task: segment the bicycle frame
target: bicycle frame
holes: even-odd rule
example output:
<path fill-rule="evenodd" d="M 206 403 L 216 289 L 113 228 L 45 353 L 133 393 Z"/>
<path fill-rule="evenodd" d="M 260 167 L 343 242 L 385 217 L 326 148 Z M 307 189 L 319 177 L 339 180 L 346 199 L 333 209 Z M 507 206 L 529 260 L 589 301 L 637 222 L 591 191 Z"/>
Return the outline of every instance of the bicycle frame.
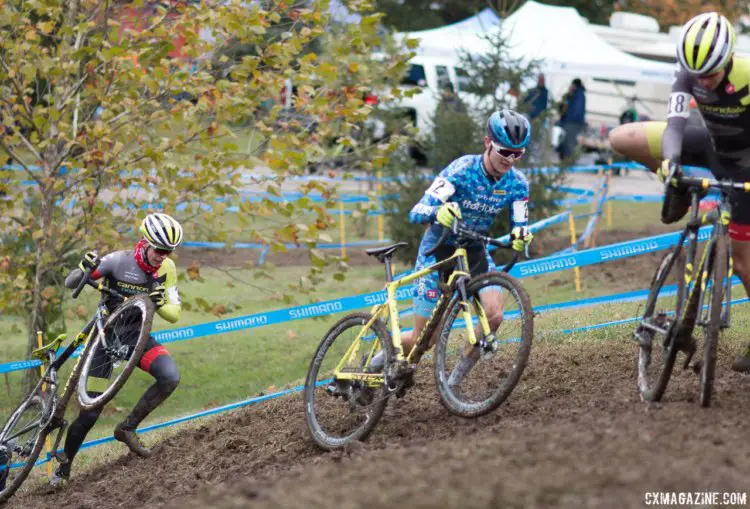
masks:
<path fill-rule="evenodd" d="M 105 320 L 109 313 L 105 305 L 100 302 L 95 316 L 82 330 L 76 337 L 59 359 L 55 363 L 55 369 L 59 369 L 62 365 L 74 352 L 81 344 L 87 345 L 91 342 L 94 331 L 103 336 L 103 325 Z M 71 375 L 68 379 L 65 386 L 62 397 L 54 415 L 54 419 L 62 419 L 66 408 L 70 398 L 75 391 L 75 387 L 79 374 L 79 370 L 80 364 L 84 356 L 80 355 L 77 360 L 76 364 Z M 104 344 L 106 345 L 106 339 L 103 337 Z"/>
<path fill-rule="evenodd" d="M 63 418 L 67 404 L 74 391 L 76 380 L 78 376 L 80 363 L 83 355 L 79 356 L 73 372 L 67 381 L 62 398 L 57 399 L 58 380 L 57 372 L 81 344 L 88 344 L 92 337 L 95 324 L 98 330 L 102 330 L 103 320 L 109 313 L 104 305 L 100 304 L 95 315 L 58 358 L 56 354 L 57 346 L 65 339 L 65 335 L 58 336 L 53 343 L 36 351 L 37 356 L 43 358 L 47 367 L 37 386 L 46 385 L 44 393 L 51 395 L 47 403 L 43 403 L 43 412 L 39 419 L 27 424 L 24 428 L 9 436 L 4 436 L 8 429 L 2 429 L 3 442 L 8 443 L 34 429 L 43 425 L 47 427 L 45 433 L 50 433 L 59 428 L 62 431 L 58 434 L 51 454 L 56 454 L 64 430 L 67 425 Z M 13 421 L 13 414 L 6 425 Z M 11 469 L 21 465 L 11 465 Z"/>
<path fill-rule="evenodd" d="M 668 275 L 684 246 L 686 250 L 686 259 L 684 275 L 684 285 L 678 285 L 677 306 L 675 312 L 676 320 L 670 330 L 681 333 L 693 331 L 682 331 L 686 316 L 685 309 L 691 302 L 696 302 L 698 312 L 702 312 L 706 296 L 706 290 L 711 269 L 714 262 L 714 247 L 718 237 L 728 235 L 728 227 L 731 214 L 731 204 L 726 193 L 722 191 L 719 206 L 716 210 L 699 216 L 698 206 L 699 200 L 698 194 L 695 190 L 691 195 L 691 216 L 681 235 L 673 251 L 674 255 L 663 273 L 662 278 Z M 700 227 L 708 224 L 713 225 L 713 229 L 696 268 L 695 264 L 698 248 L 698 231 Z M 731 278 L 733 274 L 733 266 L 731 254 L 731 243 L 728 244 L 729 263 L 728 276 L 725 282 L 725 302 L 729 303 L 731 299 Z M 648 329 L 658 332 L 666 336 L 670 331 L 662 329 L 654 324 L 643 321 L 640 323 Z M 722 328 L 728 327 L 730 322 L 730 308 L 728 304 L 722 320 Z M 696 323 L 703 325 L 705 321 L 696 319 Z"/>
<path fill-rule="evenodd" d="M 334 376 L 340 380 L 362 381 L 372 386 L 381 385 L 385 381 L 383 373 L 355 373 L 342 371 L 345 365 L 356 358 L 363 336 L 375 321 L 383 317 L 386 322 L 390 319 L 392 339 L 395 350 L 395 361 L 405 361 L 410 364 L 418 363 L 422 355 L 428 349 L 430 339 L 444 313 L 456 292 L 442 292 L 439 300 L 408 357 L 404 356 L 397 304 L 397 293 L 400 288 L 455 261 L 456 269 L 450 274 L 447 284 L 448 288 L 456 288 L 463 305 L 462 313 L 466 324 L 473 324 L 466 293 L 465 283 L 470 277 L 468 258 L 466 248 L 458 247 L 452 256 L 395 281 L 391 280 L 390 267 L 386 266 L 388 281 L 385 288 L 387 296 L 384 303 L 373 306 L 371 310 L 372 317 L 358 335 L 334 371 Z M 480 305 L 478 318 L 484 335 L 489 336 L 491 332 L 489 322 Z M 473 327 L 469 326 L 467 331 L 471 345 L 478 343 Z M 367 360 L 368 364 L 377 350 L 377 340 L 370 348 Z"/>

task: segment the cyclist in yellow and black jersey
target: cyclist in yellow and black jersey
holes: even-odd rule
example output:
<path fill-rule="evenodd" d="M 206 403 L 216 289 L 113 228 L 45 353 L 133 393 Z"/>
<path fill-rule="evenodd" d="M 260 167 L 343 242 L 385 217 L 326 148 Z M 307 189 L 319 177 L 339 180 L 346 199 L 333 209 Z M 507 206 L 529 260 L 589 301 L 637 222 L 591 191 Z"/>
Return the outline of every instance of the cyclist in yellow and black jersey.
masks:
<path fill-rule="evenodd" d="M 672 163 L 710 168 L 716 177 L 746 182 L 750 181 L 750 58 L 734 55 L 735 33 L 730 21 L 718 12 L 699 14 L 687 22 L 681 32 L 677 47 L 678 63 L 668 105 L 667 122 L 645 122 L 626 124 L 618 127 L 611 132 L 609 138 L 613 149 L 654 170 L 663 182 Z M 733 198 L 732 215 L 729 230 L 732 241 L 732 253 L 735 271 L 750 296 L 750 195 L 744 194 Z M 669 193 L 662 209 L 662 220 L 666 223 L 676 222 L 686 214 L 690 205 L 689 195 L 675 191 Z M 746 350 L 732 365 L 733 370 L 750 372 L 750 343 Z M 696 101 L 698 115 L 690 111 L 691 98 Z"/>
<path fill-rule="evenodd" d="M 169 215 L 156 213 L 147 216 L 143 221 L 139 230 L 143 237 L 134 248 L 110 253 L 99 260 L 94 253 L 87 253 L 78 268 L 73 270 L 66 279 L 65 283 L 68 288 L 75 288 L 80 282 L 83 270 L 92 269 L 91 277 L 95 280 L 102 279 L 105 285 L 124 295 L 148 294 L 155 305 L 157 315 L 170 322 L 176 322 L 180 319 L 181 305 L 178 291 L 175 264 L 168 256 L 182 243 L 183 233 L 181 225 Z M 154 377 L 155 381 L 145 392 L 132 411 L 114 430 L 114 438 L 126 444 L 131 451 L 146 458 L 152 453 L 140 441 L 134 430 L 154 410 L 170 396 L 180 382 L 179 370 L 167 349 L 150 336 L 147 341 L 144 352 L 139 361 L 139 367 Z M 51 487 L 58 488 L 70 477 L 72 463 L 86 436 L 96 422 L 103 409 L 82 411 L 68 429 L 64 449 L 66 459 L 55 471 L 50 480 Z M 105 388 L 113 370 L 110 363 L 95 361 L 91 379 L 87 387 L 91 395 L 97 394 L 101 387 L 91 386 L 101 382 Z M 106 306 L 112 311 L 120 301 L 103 294 Z M 104 352 L 95 351 L 94 357 Z"/>

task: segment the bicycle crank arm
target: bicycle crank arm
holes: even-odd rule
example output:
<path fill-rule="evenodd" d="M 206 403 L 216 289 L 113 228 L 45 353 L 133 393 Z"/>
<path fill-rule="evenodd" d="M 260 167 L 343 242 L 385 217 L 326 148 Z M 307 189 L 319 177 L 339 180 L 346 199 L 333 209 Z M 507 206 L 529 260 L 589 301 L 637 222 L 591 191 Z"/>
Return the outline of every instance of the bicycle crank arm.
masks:
<path fill-rule="evenodd" d="M 60 463 L 67 463 L 67 457 L 64 452 L 58 453 L 59 448 L 61 441 L 66 429 L 67 429 L 68 423 L 65 419 L 60 424 L 58 433 L 55 440 L 52 450 L 51 456 L 55 459 Z"/>
<path fill-rule="evenodd" d="M 697 348 L 695 342 L 693 341 L 689 350 L 685 352 L 686 354 L 686 358 L 684 361 L 683 366 L 683 370 L 688 369 L 690 366 L 690 362 Z M 692 368 L 695 369 L 695 367 Z"/>

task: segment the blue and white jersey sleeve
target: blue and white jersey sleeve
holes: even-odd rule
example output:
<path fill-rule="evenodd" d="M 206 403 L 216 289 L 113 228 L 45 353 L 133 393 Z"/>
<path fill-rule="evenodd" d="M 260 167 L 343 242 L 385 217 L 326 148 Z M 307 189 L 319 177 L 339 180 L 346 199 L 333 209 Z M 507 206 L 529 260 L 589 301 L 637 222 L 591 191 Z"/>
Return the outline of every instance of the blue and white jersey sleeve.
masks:
<path fill-rule="evenodd" d="M 419 224 L 426 224 L 435 222 L 438 208 L 445 203 L 449 202 L 456 193 L 456 177 L 461 175 L 464 168 L 472 164 L 472 158 L 465 156 L 454 161 L 437 176 L 420 201 L 414 206 L 409 215 L 409 222 Z"/>

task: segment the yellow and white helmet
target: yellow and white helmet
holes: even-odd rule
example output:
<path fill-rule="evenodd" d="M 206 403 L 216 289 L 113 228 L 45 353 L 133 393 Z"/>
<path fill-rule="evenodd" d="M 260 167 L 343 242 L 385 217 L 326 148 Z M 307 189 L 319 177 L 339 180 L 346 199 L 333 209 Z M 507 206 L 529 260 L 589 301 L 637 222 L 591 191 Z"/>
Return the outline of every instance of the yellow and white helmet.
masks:
<path fill-rule="evenodd" d="M 735 31 L 729 20 L 724 16 L 716 12 L 710 12 L 697 15 L 688 21 L 683 27 L 678 40 L 677 49 L 678 60 L 684 69 L 695 75 L 704 75 L 713 73 L 722 69 L 726 66 L 733 54 L 735 42 Z"/>
<path fill-rule="evenodd" d="M 146 216 L 141 224 L 139 230 L 143 237 L 153 248 L 172 251 L 180 245 L 183 239 L 183 230 L 180 224 L 173 218 L 167 214 L 159 213 L 154 213 Z"/>

